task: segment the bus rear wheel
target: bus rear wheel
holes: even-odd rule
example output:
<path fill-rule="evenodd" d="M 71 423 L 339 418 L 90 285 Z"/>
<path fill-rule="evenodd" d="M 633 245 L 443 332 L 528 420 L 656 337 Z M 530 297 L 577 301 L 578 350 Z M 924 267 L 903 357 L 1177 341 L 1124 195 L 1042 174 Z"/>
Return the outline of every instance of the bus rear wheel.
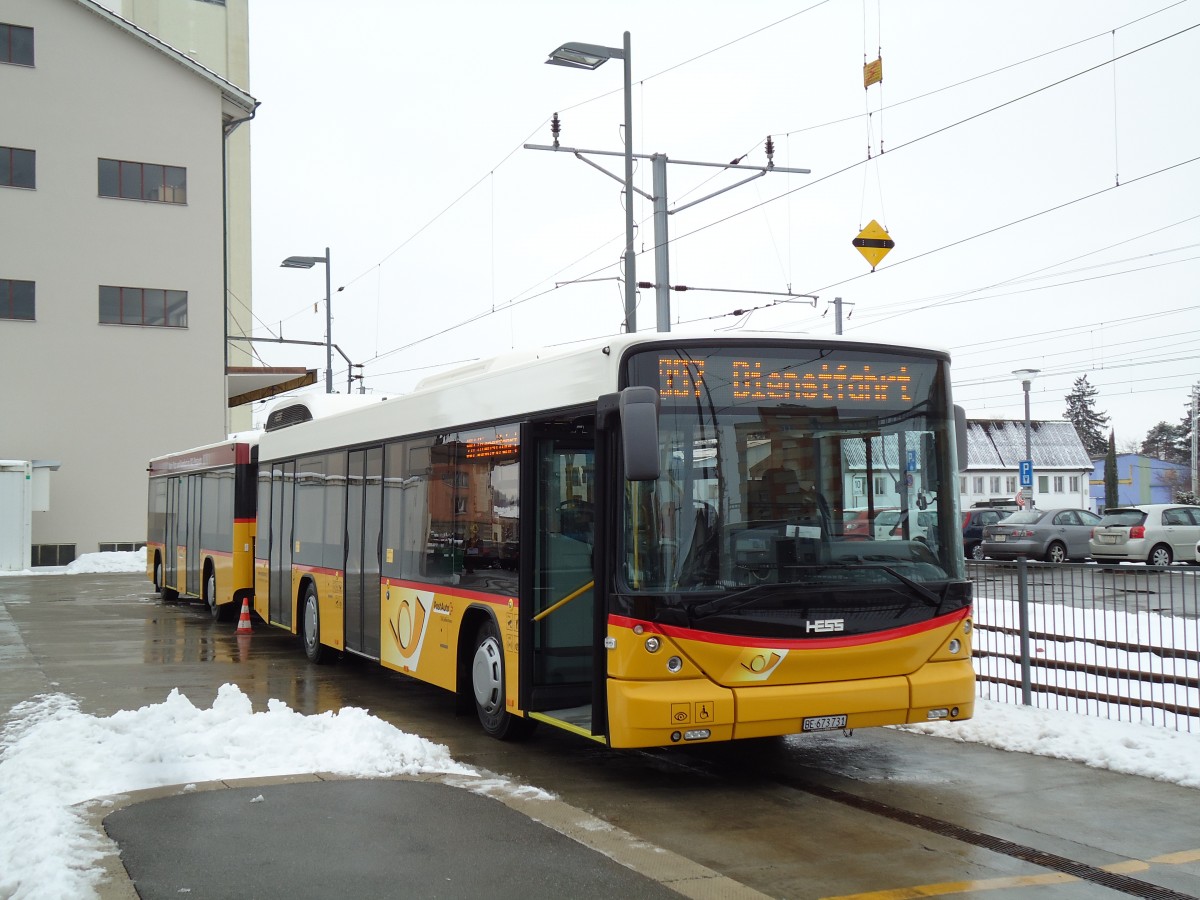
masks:
<path fill-rule="evenodd" d="M 332 661 L 332 650 L 320 642 L 320 621 L 318 597 L 315 585 L 309 584 L 305 592 L 303 606 L 301 624 L 301 637 L 306 656 L 313 664 L 320 664 Z"/>
<path fill-rule="evenodd" d="M 176 590 L 166 587 L 164 583 L 163 566 L 161 559 L 156 559 L 154 570 L 154 583 L 155 589 L 164 601 L 172 602 L 178 599 L 178 594 Z"/>
<path fill-rule="evenodd" d="M 205 600 L 209 610 L 211 618 L 215 621 L 223 617 L 221 608 L 218 604 L 216 598 L 216 583 L 215 572 L 210 570 L 206 579 L 205 586 Z"/>
<path fill-rule="evenodd" d="M 482 622 L 477 632 L 471 667 L 471 685 L 479 720 L 486 733 L 501 740 L 515 740 L 525 736 L 532 730 L 533 721 L 507 713 L 506 706 L 505 669 L 502 645 L 495 622 L 489 617 Z"/>

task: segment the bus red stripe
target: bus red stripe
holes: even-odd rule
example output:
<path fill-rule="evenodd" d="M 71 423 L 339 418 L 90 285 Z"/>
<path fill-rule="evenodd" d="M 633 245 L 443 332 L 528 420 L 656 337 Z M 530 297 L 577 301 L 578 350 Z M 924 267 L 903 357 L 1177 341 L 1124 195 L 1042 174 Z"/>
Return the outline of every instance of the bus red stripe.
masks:
<path fill-rule="evenodd" d="M 971 612 L 969 607 L 921 623 L 860 635 L 825 638 L 782 639 L 722 634 L 662 624 L 616 615 L 609 616 L 610 624 L 620 627 L 631 628 L 639 624 L 647 631 L 659 633 L 669 637 L 733 646 L 772 649 L 822 649 L 851 647 L 897 639 L 940 629 L 966 618 Z"/>

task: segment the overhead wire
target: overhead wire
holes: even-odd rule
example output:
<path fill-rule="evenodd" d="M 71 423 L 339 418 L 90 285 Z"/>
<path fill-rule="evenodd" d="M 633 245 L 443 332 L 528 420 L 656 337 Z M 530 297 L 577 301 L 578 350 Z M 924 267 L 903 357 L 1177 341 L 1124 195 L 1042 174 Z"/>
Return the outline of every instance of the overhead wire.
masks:
<path fill-rule="evenodd" d="M 920 136 L 895 147 L 890 152 L 895 152 L 900 149 L 910 146 L 934 136 L 943 133 L 948 130 L 959 125 L 969 122 L 1025 99 L 1065 83 L 1104 66 L 1115 64 L 1116 61 L 1127 57 L 1185 33 L 1199 26 L 1193 25 L 1154 41 L 1115 57 L 1100 64 L 1088 68 L 1052 83 L 1009 100 L 1003 103 L 944 126 L 926 134 Z M 795 193 L 805 189 L 820 181 L 824 181 L 850 170 L 861 163 L 860 161 L 807 184 L 790 190 L 740 211 L 678 236 L 672 239 L 672 243 L 677 242 L 706 230 L 717 225 L 728 221 L 754 209 L 756 209 Z M 1024 222 L 1039 215 L 1044 215 L 1071 204 L 1085 200 L 1104 192 L 1105 191 L 1099 191 L 1066 203 L 1014 221 L 998 227 L 951 243 L 907 259 L 900 262 L 907 262 L 915 259 L 924 257 L 936 252 L 943 250 L 994 232 L 1003 228 Z M 472 191 L 488 177 L 488 175 L 484 175 L 454 201 L 412 235 L 394 249 L 378 263 L 373 268 L 381 265 L 389 259 L 421 233 L 429 227 L 464 197 Z M 743 36 L 743 37 L 727 43 L 704 53 L 698 55 L 676 65 L 663 70 L 650 78 L 657 77 L 683 65 L 701 58 L 714 52 L 762 31 L 789 19 L 822 5 L 828 0 L 822 0 L 822 3 L 818 3 L 790 16 Z M 490 312 L 472 316 L 456 324 L 449 326 L 418 340 L 386 352 L 376 358 L 381 358 L 404 349 L 407 349 L 426 340 L 430 340 L 455 329 L 470 324 L 491 313 Z M 500 311 L 550 293 L 550 290 L 545 290 L 520 299 L 525 292 L 515 295 L 513 299 L 508 302 L 497 307 L 495 311 Z M 1188 163 L 1196 161 L 1196 158 L 1189 160 L 1140 176 L 1138 180 L 1150 177 Z M 501 163 L 493 167 L 488 174 L 492 174 L 499 165 L 505 162 L 519 149 L 520 145 L 511 150 L 501 161 Z M 849 282 L 855 280 L 855 278 L 851 278 L 843 281 L 834 283 L 820 290 L 826 290 Z M 1170 8 L 1179 4 L 1177 3 L 1141 17 L 1144 19 Z M 347 282 L 346 286 L 352 284 L 360 278 L 364 272 Z M 600 97 L 609 96 L 616 91 L 610 91 L 591 99 L 595 100 Z M 902 263 L 899 262 L 884 268 L 892 268 L 897 265 Z M 602 271 L 606 266 L 596 270 L 595 272 Z M 542 122 L 539 129 L 545 125 L 545 121 Z M 592 100 L 584 101 L 584 103 L 592 102 Z M 1042 54 L 1037 57 L 1032 58 L 1038 58 L 1046 54 Z M 537 129 L 530 135 L 535 134 Z M 718 318 L 718 316 L 707 318 Z M 1091 40 L 1092 38 L 1083 40 Z"/>

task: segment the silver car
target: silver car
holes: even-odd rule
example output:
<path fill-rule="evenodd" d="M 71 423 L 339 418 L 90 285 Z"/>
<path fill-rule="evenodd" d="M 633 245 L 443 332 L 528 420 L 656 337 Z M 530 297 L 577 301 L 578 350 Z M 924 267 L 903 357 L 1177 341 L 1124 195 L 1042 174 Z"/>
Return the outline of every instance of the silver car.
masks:
<path fill-rule="evenodd" d="M 1014 512 L 999 523 L 984 527 L 980 549 L 983 556 L 996 559 L 1014 559 L 1021 557 L 1045 560 L 1051 562 L 1063 562 L 1069 559 L 1083 559 L 1089 556 L 1089 541 L 1093 528 L 1101 522 L 1101 517 L 1088 510 L 1073 508 L 1037 509 Z"/>
<path fill-rule="evenodd" d="M 1089 544 L 1091 556 L 1098 562 L 1140 561 L 1152 565 L 1170 565 L 1175 559 L 1191 562 L 1194 557 L 1194 547 L 1200 539 L 1200 506 L 1177 504 L 1146 504 L 1144 505 L 1107 509 L 1100 523 L 1094 530 Z"/>

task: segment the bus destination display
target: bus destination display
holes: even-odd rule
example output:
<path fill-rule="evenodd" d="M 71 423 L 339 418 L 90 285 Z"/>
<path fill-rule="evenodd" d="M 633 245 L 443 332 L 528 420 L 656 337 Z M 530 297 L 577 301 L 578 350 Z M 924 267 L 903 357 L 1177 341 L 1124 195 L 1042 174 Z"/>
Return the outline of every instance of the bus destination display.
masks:
<path fill-rule="evenodd" d="M 915 377 L 910 364 L 896 360 L 820 360 L 800 362 L 771 357 L 713 355 L 685 360 L 675 356 L 660 356 L 658 360 L 660 398 L 674 400 L 713 395 L 731 399 L 734 404 L 763 402 L 828 403 L 890 406 L 905 405 L 913 403 Z"/>

